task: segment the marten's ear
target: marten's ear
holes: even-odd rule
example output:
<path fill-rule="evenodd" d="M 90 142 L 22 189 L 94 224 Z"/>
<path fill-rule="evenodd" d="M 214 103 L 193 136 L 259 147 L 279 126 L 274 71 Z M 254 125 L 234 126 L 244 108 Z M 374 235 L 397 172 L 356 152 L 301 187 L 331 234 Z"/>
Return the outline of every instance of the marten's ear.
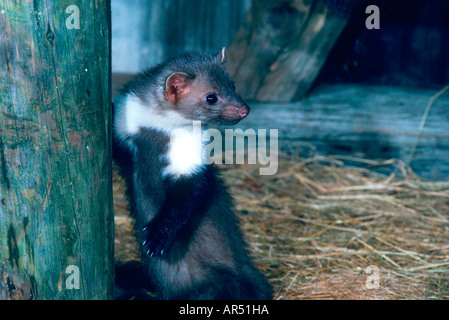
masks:
<path fill-rule="evenodd" d="M 218 52 L 217 58 L 220 63 L 223 64 L 226 62 L 226 49 L 224 46 L 219 53 Z"/>
<path fill-rule="evenodd" d="M 191 77 L 185 73 L 177 72 L 172 74 L 167 78 L 165 88 L 165 92 L 167 99 L 173 103 L 177 103 L 179 100 L 181 98 L 190 91 Z"/>

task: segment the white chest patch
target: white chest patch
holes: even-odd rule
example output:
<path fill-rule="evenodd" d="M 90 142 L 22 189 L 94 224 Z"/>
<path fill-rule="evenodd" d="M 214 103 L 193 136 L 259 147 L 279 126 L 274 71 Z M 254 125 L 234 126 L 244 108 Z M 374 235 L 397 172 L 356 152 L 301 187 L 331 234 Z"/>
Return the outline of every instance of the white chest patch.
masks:
<path fill-rule="evenodd" d="M 204 168 L 206 156 L 206 152 L 203 147 L 201 124 L 197 121 L 187 120 L 174 110 L 161 112 L 156 112 L 153 105 L 146 105 L 134 94 L 131 93 L 121 99 L 117 100 L 115 105 L 117 115 L 115 118 L 114 129 L 119 137 L 126 141 L 127 138 L 138 133 L 141 128 L 148 128 L 157 130 L 165 133 L 170 136 L 170 141 L 167 153 L 163 156 L 168 163 L 162 173 L 165 176 L 170 176 L 177 178 L 182 175 L 191 175 Z"/>
<path fill-rule="evenodd" d="M 114 129 L 120 137 L 125 138 L 138 133 L 141 128 L 150 128 L 169 133 L 175 128 L 188 125 L 191 121 L 185 119 L 177 112 L 172 110 L 161 113 L 156 112 L 154 106 L 144 104 L 138 97 L 131 93 L 125 96 L 121 101 L 117 101 L 115 106 L 117 114 L 114 121 Z"/>
<path fill-rule="evenodd" d="M 171 175 L 177 177 L 181 175 L 190 175 L 195 173 L 204 168 L 205 163 L 204 158 L 205 152 L 203 147 L 201 130 L 179 128 L 172 131 L 170 138 L 170 142 L 167 154 L 166 156 L 169 163 L 162 174 L 167 175 Z"/>

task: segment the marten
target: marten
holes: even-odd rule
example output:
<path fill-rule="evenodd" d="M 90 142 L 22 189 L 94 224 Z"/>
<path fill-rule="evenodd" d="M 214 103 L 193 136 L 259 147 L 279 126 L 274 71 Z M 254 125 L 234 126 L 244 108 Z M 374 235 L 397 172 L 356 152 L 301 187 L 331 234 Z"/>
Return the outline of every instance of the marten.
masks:
<path fill-rule="evenodd" d="M 253 264 L 233 210 L 232 200 L 218 173 L 215 165 L 206 163 L 203 156 L 198 159 L 194 154 L 203 151 L 204 146 L 200 139 L 195 139 L 191 133 L 193 121 L 208 125 L 234 125 L 249 114 L 250 109 L 236 92 L 234 84 L 225 68 L 225 48 L 217 54 L 211 55 L 189 51 L 139 74 L 126 85 L 114 101 L 113 140 L 113 156 L 125 180 L 130 212 L 134 219 L 135 233 L 140 245 L 145 271 L 155 285 L 159 299 L 212 299 L 217 300 L 252 299 L 272 299 L 272 290 L 266 279 Z"/>

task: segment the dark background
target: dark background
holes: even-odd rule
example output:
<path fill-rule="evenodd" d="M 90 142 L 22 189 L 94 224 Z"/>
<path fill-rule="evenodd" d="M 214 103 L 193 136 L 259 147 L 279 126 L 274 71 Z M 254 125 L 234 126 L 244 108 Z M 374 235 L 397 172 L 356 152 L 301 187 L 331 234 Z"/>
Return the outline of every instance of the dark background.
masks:
<path fill-rule="evenodd" d="M 429 87 L 438 88 L 449 83 L 449 1 L 436 0 L 424 1 L 387 1 L 364 1 L 356 7 L 345 29 L 331 52 L 319 78 L 317 82 L 326 82 L 330 83 L 343 82 L 383 85 Z M 366 16 L 365 10 L 367 3 L 377 5 L 380 9 L 380 30 L 366 30 L 365 25 Z"/>

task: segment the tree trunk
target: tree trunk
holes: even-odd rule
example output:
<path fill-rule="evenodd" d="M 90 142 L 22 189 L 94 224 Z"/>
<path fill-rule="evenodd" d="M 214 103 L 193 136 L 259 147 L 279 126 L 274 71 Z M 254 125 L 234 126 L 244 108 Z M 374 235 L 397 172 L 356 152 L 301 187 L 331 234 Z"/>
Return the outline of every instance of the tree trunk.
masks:
<path fill-rule="evenodd" d="M 0 0 L 0 299 L 105 299 L 113 297 L 113 227 L 111 161 L 110 54 L 110 5 L 108 0 L 98 1 L 16 1 Z"/>

